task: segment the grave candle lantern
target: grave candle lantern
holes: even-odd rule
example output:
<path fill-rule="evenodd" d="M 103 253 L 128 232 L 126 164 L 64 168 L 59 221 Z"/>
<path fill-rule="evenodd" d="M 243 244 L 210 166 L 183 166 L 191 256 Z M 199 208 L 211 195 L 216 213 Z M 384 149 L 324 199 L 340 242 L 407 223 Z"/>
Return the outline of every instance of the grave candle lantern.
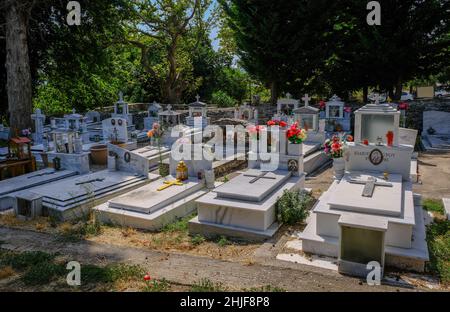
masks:
<path fill-rule="evenodd" d="M 391 146 L 392 148 L 394 139 L 394 135 L 393 131 L 388 131 L 386 135 L 387 140 L 387 144 L 390 148 Z"/>

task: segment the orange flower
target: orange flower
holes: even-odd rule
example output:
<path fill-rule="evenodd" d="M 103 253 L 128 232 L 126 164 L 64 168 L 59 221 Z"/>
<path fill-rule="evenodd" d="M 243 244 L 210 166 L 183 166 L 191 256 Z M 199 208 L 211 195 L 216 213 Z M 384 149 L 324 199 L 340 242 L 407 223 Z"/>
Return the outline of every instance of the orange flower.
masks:
<path fill-rule="evenodd" d="M 147 132 L 147 136 L 148 138 L 152 138 L 154 134 L 153 130 L 151 130 Z"/>

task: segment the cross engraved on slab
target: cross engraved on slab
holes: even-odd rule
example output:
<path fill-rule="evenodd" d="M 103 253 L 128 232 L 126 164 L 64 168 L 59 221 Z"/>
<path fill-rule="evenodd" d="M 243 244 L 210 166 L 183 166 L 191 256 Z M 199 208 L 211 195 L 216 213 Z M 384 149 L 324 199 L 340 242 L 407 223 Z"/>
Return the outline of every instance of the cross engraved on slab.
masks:
<path fill-rule="evenodd" d="M 56 173 L 56 169 L 55 171 L 47 172 L 42 173 L 27 177 L 29 179 L 37 177 L 43 177 L 41 176 L 51 175 Z"/>
<path fill-rule="evenodd" d="M 104 178 L 96 178 L 98 179 L 94 179 L 86 181 L 76 183 L 75 185 L 82 185 L 95 182 L 102 182 L 106 179 Z"/>
<path fill-rule="evenodd" d="M 350 179 L 348 183 L 356 184 L 360 184 L 365 185 L 364 189 L 363 190 L 362 196 L 365 197 L 371 198 L 373 195 L 376 186 L 389 187 L 393 187 L 393 184 L 384 182 L 377 182 L 376 178 L 371 177 L 366 181 L 362 181 L 354 179 Z"/>
<path fill-rule="evenodd" d="M 162 191 L 172 186 L 182 186 L 184 185 L 183 182 L 182 182 L 178 180 L 173 180 L 175 181 L 166 181 L 165 180 L 164 185 L 157 189 L 157 191 Z"/>
<path fill-rule="evenodd" d="M 256 182 L 261 179 L 270 179 L 274 180 L 277 178 L 273 177 L 269 177 L 265 176 L 270 172 L 264 172 L 258 175 L 246 174 L 243 175 L 246 177 L 251 177 L 255 178 L 253 179 L 248 183 L 252 184 Z"/>

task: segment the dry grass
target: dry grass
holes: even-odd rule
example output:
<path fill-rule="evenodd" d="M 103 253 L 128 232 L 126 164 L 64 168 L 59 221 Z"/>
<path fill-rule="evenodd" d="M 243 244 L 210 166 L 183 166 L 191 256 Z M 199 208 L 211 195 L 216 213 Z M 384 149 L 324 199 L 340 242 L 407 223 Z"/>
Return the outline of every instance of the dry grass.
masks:
<path fill-rule="evenodd" d="M 199 244 L 193 243 L 191 238 L 186 231 L 163 232 L 155 233 L 149 232 L 145 232 L 133 229 L 110 227 L 104 227 L 101 235 L 89 239 L 93 241 L 106 244 L 163 251 L 171 251 L 197 255 L 208 256 L 217 259 L 241 261 L 252 256 L 254 252 L 260 245 L 258 244 L 237 244 L 233 243 L 222 247 L 215 242 L 209 241 L 205 241 Z"/>
<path fill-rule="evenodd" d="M 5 266 L 7 267 L 0 268 L 0 280 L 13 276 L 16 273 L 11 266 Z"/>

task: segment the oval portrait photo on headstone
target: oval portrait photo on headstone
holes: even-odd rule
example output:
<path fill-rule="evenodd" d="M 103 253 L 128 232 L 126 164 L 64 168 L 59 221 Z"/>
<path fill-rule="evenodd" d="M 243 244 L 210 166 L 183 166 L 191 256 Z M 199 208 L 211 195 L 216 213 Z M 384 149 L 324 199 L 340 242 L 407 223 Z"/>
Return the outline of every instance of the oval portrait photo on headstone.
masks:
<path fill-rule="evenodd" d="M 369 156 L 369 159 L 372 164 L 376 166 L 380 165 L 383 161 L 384 157 L 382 152 L 378 149 L 376 149 L 372 151 Z"/>

